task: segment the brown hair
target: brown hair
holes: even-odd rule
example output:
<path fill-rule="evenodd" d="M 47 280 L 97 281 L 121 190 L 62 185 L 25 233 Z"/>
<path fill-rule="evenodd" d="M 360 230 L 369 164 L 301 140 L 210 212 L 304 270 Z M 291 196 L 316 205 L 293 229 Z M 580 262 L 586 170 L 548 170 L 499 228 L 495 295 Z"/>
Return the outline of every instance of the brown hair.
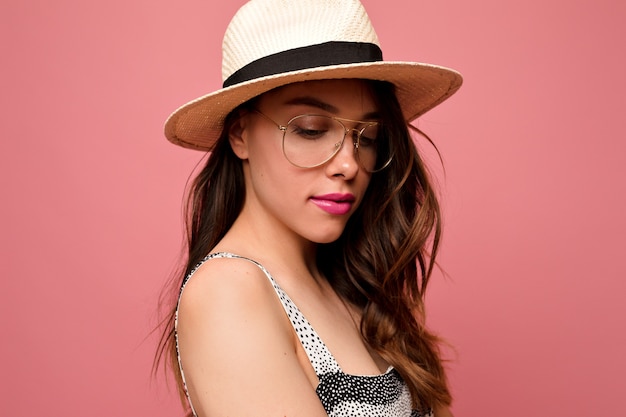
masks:
<path fill-rule="evenodd" d="M 341 237 L 335 242 L 321 246 L 318 252 L 318 264 L 341 297 L 362 308 L 361 332 L 365 341 L 398 371 L 409 386 L 415 405 L 424 408 L 450 404 L 451 399 L 439 350 L 439 339 L 425 327 L 424 294 L 434 266 L 441 235 L 441 216 L 438 200 L 427 170 L 414 144 L 391 85 L 387 83 L 374 83 L 374 89 L 387 135 L 394 147 L 394 158 L 390 166 L 373 176 L 362 204 L 349 221 Z M 433 144 L 428 137 L 416 128 L 412 128 Z"/>
<path fill-rule="evenodd" d="M 441 232 L 441 217 L 438 201 L 425 166 L 418 153 L 396 98 L 393 85 L 385 82 L 369 81 L 381 114 L 385 132 L 394 149 L 394 158 L 389 166 L 380 172 L 373 174 L 363 202 L 347 223 L 345 230 L 337 241 L 318 246 L 317 264 L 341 298 L 363 309 L 360 327 L 364 340 L 399 372 L 409 386 L 415 406 L 423 409 L 450 404 L 451 400 L 439 350 L 439 339 L 426 329 L 424 321 L 424 293 L 435 263 Z M 228 132 L 247 103 L 230 114 L 225 121 L 225 126 L 203 169 L 191 184 L 186 208 L 187 256 L 185 268 L 176 278 L 176 296 L 183 280 L 223 237 L 235 220 L 243 206 L 245 188 L 241 163 L 229 147 Z M 182 382 L 178 365 L 174 334 L 175 304 L 167 317 L 155 361 L 155 368 L 162 360 L 165 353 L 168 357 L 182 394 Z"/>

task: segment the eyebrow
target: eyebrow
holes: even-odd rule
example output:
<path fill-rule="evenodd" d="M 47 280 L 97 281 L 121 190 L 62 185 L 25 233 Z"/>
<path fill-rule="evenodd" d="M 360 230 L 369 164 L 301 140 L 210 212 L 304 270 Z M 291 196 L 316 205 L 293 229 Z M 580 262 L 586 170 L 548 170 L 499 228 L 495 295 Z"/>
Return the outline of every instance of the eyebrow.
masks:
<path fill-rule="evenodd" d="M 304 105 L 318 108 L 319 109 L 336 115 L 340 112 L 338 108 L 330 104 L 310 96 L 299 96 L 289 100 L 284 104 L 289 105 Z M 370 119 L 376 119 L 380 118 L 379 112 L 371 112 L 364 115 L 363 118 L 367 120 Z"/>

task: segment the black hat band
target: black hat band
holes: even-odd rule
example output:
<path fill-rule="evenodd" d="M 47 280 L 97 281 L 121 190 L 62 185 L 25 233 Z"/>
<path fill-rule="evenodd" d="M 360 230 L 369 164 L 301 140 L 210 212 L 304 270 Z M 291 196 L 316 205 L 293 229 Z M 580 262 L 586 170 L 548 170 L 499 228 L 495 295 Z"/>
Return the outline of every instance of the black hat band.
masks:
<path fill-rule="evenodd" d="M 238 70 L 225 80 L 223 84 L 224 88 L 244 82 L 271 75 L 327 66 L 382 61 L 382 51 L 377 45 L 370 43 L 335 41 L 323 43 L 284 51 L 263 57 L 248 64 Z"/>

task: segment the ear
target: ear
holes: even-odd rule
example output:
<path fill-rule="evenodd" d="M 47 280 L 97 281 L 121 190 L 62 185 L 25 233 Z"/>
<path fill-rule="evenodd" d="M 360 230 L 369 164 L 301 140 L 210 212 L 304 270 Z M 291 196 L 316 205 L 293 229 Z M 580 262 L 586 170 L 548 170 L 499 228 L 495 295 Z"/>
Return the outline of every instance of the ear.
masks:
<path fill-rule="evenodd" d="M 233 151 L 237 157 L 243 160 L 248 159 L 248 145 L 247 141 L 248 127 L 248 118 L 246 115 L 242 115 L 231 127 L 229 130 L 229 139 L 230 145 Z"/>

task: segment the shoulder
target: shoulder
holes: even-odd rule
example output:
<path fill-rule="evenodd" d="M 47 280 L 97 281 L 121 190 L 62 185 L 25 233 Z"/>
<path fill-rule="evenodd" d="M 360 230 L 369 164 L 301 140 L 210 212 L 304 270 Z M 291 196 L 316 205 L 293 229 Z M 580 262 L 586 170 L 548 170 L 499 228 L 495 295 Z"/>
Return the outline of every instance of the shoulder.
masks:
<path fill-rule="evenodd" d="M 259 266 L 243 258 L 223 257 L 225 258 L 213 258 L 206 261 L 188 278 L 181 295 L 179 306 L 179 319 L 198 319 L 209 320 L 216 314 L 221 322 L 228 322 L 230 317 L 234 320 L 248 312 L 259 312 L 259 310 L 277 313 L 282 313 L 282 308 L 267 276 Z"/>
<path fill-rule="evenodd" d="M 244 289 L 251 286 L 257 286 L 257 289 L 267 285 L 268 279 L 262 269 L 253 261 L 246 258 L 230 256 L 211 257 L 202 262 L 187 280 L 183 294 L 213 288 L 216 290 L 223 290 L 234 289 L 240 286 Z"/>
<path fill-rule="evenodd" d="M 235 415 L 239 416 L 268 415 L 301 415 L 302 403 L 306 404 L 306 415 L 323 416 L 323 409 L 303 371 L 296 353 L 297 340 L 288 318 L 267 276 L 258 266 L 244 259 L 225 258 L 208 260 L 189 278 L 182 293 L 178 313 L 177 336 L 181 365 L 189 395 L 198 415 Z"/>

